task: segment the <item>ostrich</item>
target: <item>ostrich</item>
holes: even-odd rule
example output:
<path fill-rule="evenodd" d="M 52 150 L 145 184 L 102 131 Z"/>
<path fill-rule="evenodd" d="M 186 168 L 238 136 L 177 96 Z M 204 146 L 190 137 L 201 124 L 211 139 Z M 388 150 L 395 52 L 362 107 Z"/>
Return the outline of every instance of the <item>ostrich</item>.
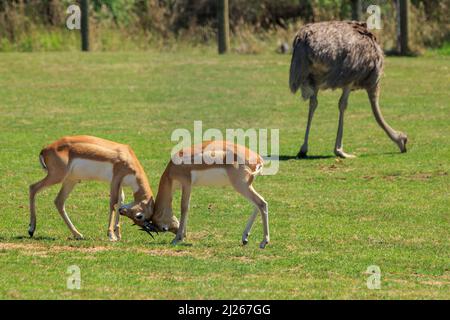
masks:
<path fill-rule="evenodd" d="M 339 121 L 336 141 L 334 151 L 335 155 L 344 158 L 351 158 L 355 156 L 344 152 L 342 140 L 343 135 L 344 115 L 347 105 L 350 92 L 357 89 L 366 89 L 376 121 L 386 133 L 398 146 L 401 152 L 406 152 L 407 135 L 396 131 L 387 124 L 381 113 L 379 105 L 380 84 L 379 83 L 383 68 L 384 55 L 375 37 L 367 28 L 366 24 L 354 21 L 336 21 L 309 24 L 300 29 L 293 42 L 293 53 L 290 68 L 290 76 L 289 83 L 292 93 L 296 93 L 300 89 L 304 100 L 309 99 L 309 112 L 304 142 L 297 156 L 298 158 L 306 157 L 308 149 L 308 137 L 314 112 L 318 105 L 317 95 L 319 89 L 331 89 L 342 88 L 343 92 L 339 102 Z"/>

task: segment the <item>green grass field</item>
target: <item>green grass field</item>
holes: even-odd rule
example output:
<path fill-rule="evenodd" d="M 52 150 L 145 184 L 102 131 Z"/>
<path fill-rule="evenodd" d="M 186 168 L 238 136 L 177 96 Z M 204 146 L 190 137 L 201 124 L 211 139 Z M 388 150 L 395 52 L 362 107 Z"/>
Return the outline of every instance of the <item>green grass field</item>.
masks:
<path fill-rule="evenodd" d="M 317 157 L 305 160 L 294 159 L 303 138 L 307 114 L 307 103 L 290 94 L 287 83 L 290 57 L 274 54 L 217 56 L 215 52 L 187 51 L 176 53 L 64 53 L 0 54 L 0 203 L 0 299 L 78 299 L 82 298 L 167 299 L 235 298 L 240 299 L 397 299 L 450 299 L 450 201 L 449 174 L 450 166 L 449 57 L 387 58 L 382 85 L 381 106 L 387 121 L 396 129 L 409 135 L 408 153 L 402 155 L 375 122 L 365 92 L 351 93 L 343 141 L 347 151 L 359 157 L 342 161 L 334 158 L 332 152 L 337 129 L 339 92 L 321 92 L 311 133 L 309 154 Z M 122 242 L 110 243 L 107 238 L 109 186 L 91 181 L 79 184 L 69 198 L 67 208 L 69 216 L 87 240 L 75 242 L 52 203 L 59 186 L 47 190 L 37 196 L 37 230 L 33 239 L 28 238 L 28 186 L 45 176 L 37 160 L 40 148 L 64 135 L 88 134 L 130 144 L 143 164 L 154 192 L 175 143 L 170 140 L 172 130 L 179 128 L 193 129 L 193 120 L 202 120 L 204 128 L 280 128 L 280 169 L 277 175 L 258 177 L 254 187 L 268 200 L 272 242 L 264 251 L 257 248 L 262 236 L 261 220 L 257 220 L 248 245 L 243 248 L 240 243 L 241 234 L 251 211 L 251 205 L 231 189 L 196 188 L 192 196 L 187 241 L 175 247 L 170 246 L 173 234 L 160 234 L 154 241 L 123 218 Z M 66 289 L 67 269 L 70 265 L 80 266 L 82 279 L 81 290 Z M 371 264 L 381 267 L 381 290 L 368 290 L 366 270 Z M 178 193 L 173 204 L 178 213 L 179 197 Z"/>

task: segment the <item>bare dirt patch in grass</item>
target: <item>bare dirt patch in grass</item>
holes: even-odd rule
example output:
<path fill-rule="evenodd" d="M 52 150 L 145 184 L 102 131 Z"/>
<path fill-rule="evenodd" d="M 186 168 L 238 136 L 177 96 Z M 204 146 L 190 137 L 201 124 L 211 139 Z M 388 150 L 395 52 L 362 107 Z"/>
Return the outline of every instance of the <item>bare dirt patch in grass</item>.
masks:
<path fill-rule="evenodd" d="M 378 175 L 368 175 L 362 176 L 362 179 L 369 180 L 371 180 L 377 178 L 381 178 L 388 181 L 394 181 L 398 179 L 403 179 L 419 181 L 427 181 L 434 178 L 446 176 L 448 175 L 448 172 L 444 171 L 436 171 L 434 172 L 418 172 L 411 174 L 403 175 L 405 174 L 399 173 L 395 173 L 377 176 Z"/>
<path fill-rule="evenodd" d="M 252 258 L 247 256 L 233 256 L 235 257 L 231 257 L 231 260 L 237 261 L 241 263 L 250 264 L 255 262 L 255 259 Z"/>
<path fill-rule="evenodd" d="M 110 250 L 115 250 L 107 247 L 100 246 L 92 247 L 86 247 L 64 246 L 45 246 L 36 244 L 6 243 L 0 243 L 0 250 L 18 250 L 22 251 L 27 255 L 35 255 L 42 256 L 46 254 L 46 253 L 50 253 L 55 252 L 55 253 L 69 251 L 78 251 L 84 253 L 93 253 Z"/>
<path fill-rule="evenodd" d="M 419 172 L 408 176 L 409 179 L 416 180 L 421 180 L 423 181 L 431 179 L 435 177 L 446 176 L 448 175 L 448 172 L 444 171 L 437 171 L 435 172 Z"/>
<path fill-rule="evenodd" d="M 191 252 L 184 250 L 180 250 L 160 249 L 153 249 L 149 250 L 143 249 L 139 249 L 139 252 L 145 253 L 154 256 L 191 256 L 192 254 Z"/>
<path fill-rule="evenodd" d="M 420 283 L 433 286 L 446 286 L 450 285 L 450 282 L 437 281 L 433 280 L 429 280 L 427 281 L 420 281 Z"/>
<path fill-rule="evenodd" d="M 100 246 L 87 247 L 63 245 L 58 245 L 48 246 L 31 243 L 0 243 L 0 252 L 14 251 L 18 251 L 24 255 L 40 257 L 47 257 L 50 255 L 65 252 L 76 252 L 84 254 L 94 254 L 99 252 L 112 251 L 124 251 L 148 254 L 152 256 L 171 256 L 175 257 L 190 256 L 198 258 L 206 259 L 212 256 L 213 254 L 207 250 L 196 251 L 186 250 L 175 248 L 174 249 L 168 248 L 159 248 L 151 249 L 139 247 L 121 248 L 116 247 Z"/>

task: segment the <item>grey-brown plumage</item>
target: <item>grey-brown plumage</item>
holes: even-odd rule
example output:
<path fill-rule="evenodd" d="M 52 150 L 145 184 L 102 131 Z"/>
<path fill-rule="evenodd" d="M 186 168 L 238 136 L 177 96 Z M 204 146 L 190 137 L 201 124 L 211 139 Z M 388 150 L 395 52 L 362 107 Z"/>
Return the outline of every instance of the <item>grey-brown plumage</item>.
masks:
<path fill-rule="evenodd" d="M 375 36 L 368 30 L 365 23 L 350 21 L 334 21 L 309 24 L 303 27 L 296 35 L 293 44 L 293 53 L 291 62 L 289 83 L 291 91 L 295 94 L 300 88 L 303 99 L 310 99 L 310 107 L 304 143 L 298 155 L 300 157 L 306 156 L 308 145 L 308 137 L 313 115 L 317 105 L 317 94 L 319 89 L 332 89 L 343 88 L 343 93 L 339 102 L 340 115 L 339 120 L 339 126 L 335 148 L 335 154 L 342 157 L 352 157 L 343 151 L 342 142 L 344 112 L 347 106 L 348 96 L 352 90 L 361 89 L 367 90 L 372 107 L 373 112 L 378 123 L 393 141 L 397 143 L 401 151 L 405 153 L 407 139 L 406 135 L 391 128 L 385 121 L 381 114 L 378 103 L 380 77 L 383 71 L 384 56 Z"/>

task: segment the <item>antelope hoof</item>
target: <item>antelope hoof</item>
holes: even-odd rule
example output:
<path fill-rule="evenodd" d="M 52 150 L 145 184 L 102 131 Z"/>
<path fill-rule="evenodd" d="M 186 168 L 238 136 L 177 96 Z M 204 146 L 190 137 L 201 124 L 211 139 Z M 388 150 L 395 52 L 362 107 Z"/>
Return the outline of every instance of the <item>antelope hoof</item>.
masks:
<path fill-rule="evenodd" d="M 121 240 L 121 233 L 120 229 L 116 229 L 114 232 L 115 235 L 117 240 Z"/>
<path fill-rule="evenodd" d="M 242 243 L 244 246 L 248 244 L 248 238 L 249 234 L 244 234 L 242 238 Z"/>
<path fill-rule="evenodd" d="M 270 241 L 264 240 L 260 243 L 260 249 L 264 249 L 269 242 Z"/>
<path fill-rule="evenodd" d="M 109 235 L 109 241 L 112 242 L 117 242 L 118 240 L 118 239 L 115 235 L 111 235 L 110 237 Z"/>
<path fill-rule="evenodd" d="M 343 158 L 356 158 L 356 156 L 351 154 L 346 153 L 341 149 L 336 149 L 334 152 L 336 156 Z"/>
<path fill-rule="evenodd" d="M 175 246 L 176 245 L 177 245 L 179 241 L 182 241 L 180 239 L 176 238 L 172 240 L 171 245 Z"/>

